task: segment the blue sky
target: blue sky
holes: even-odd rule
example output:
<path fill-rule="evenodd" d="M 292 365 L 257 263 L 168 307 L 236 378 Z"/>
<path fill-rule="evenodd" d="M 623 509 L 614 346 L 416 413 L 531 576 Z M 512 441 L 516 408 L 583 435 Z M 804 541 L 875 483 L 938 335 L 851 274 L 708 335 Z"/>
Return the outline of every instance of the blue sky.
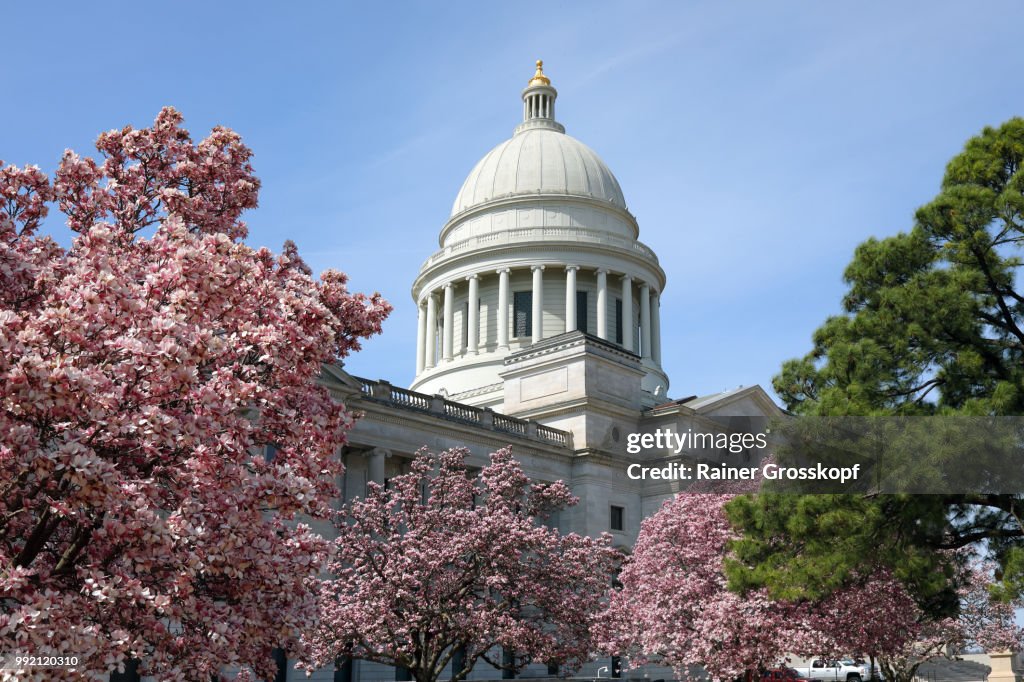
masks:
<path fill-rule="evenodd" d="M 674 398 L 770 381 L 783 360 L 808 351 L 812 331 L 840 307 L 842 272 L 858 242 L 910 228 L 914 209 L 935 195 L 945 163 L 979 129 L 1024 113 L 1024 57 L 1019 38 L 1024 6 L 1017 2 L 799 3 L 780 2 L 318 3 L 205 3 L 16 3 L 6 8 L 0 105 L 0 159 L 20 165 L 32 162 L 51 172 L 66 147 L 88 154 L 98 132 L 127 124 L 147 126 L 164 104 L 179 108 L 196 140 L 218 123 L 236 129 L 255 153 L 254 165 L 263 182 L 260 207 L 249 214 L 250 242 L 278 248 L 289 237 L 316 271 L 334 266 L 349 273 L 354 289 L 381 291 L 396 307 L 382 334 L 347 363 L 352 373 L 408 385 L 414 370 L 415 310 L 408 291 L 422 261 L 437 248 L 437 235 L 466 174 L 483 154 L 510 135 L 521 115 L 520 93 L 540 57 L 559 94 L 558 117 L 570 133 L 596 150 L 617 175 L 645 242 L 656 250 L 669 279 L 662 301 L 664 361 Z M 71 237 L 57 220 L 48 227 L 65 244 Z"/>

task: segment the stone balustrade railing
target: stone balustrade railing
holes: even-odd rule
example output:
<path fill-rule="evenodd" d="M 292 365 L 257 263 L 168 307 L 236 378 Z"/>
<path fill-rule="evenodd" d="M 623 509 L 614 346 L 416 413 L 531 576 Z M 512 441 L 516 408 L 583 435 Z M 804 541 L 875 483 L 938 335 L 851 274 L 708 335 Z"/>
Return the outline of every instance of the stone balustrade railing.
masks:
<path fill-rule="evenodd" d="M 444 259 L 481 248 L 499 245 L 521 243 L 532 243 L 561 240 L 613 246 L 638 253 L 653 262 L 658 263 L 657 257 L 651 248 L 638 241 L 621 237 L 602 231 L 580 227 L 564 226 L 546 226 L 541 227 L 517 228 L 473 236 L 450 244 L 433 254 L 425 262 L 422 268 L 427 268 Z"/>
<path fill-rule="evenodd" d="M 429 395 L 394 386 L 385 380 L 377 381 L 354 377 L 361 385 L 361 393 L 366 399 L 400 408 L 431 414 L 448 420 L 471 424 L 498 432 L 505 433 L 573 450 L 572 433 L 496 412 L 488 408 L 482 408 L 448 400 L 440 395 Z"/>

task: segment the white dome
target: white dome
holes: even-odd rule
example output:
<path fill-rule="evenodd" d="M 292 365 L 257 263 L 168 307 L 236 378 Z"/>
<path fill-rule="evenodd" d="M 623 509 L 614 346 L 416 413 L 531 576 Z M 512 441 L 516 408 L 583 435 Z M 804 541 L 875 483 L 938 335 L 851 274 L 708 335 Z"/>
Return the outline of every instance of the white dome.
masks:
<path fill-rule="evenodd" d="M 618 182 L 612 173 L 595 152 L 578 140 L 553 128 L 532 128 L 518 131 L 512 138 L 498 145 L 482 158 L 468 175 L 454 202 L 452 216 L 488 202 L 515 196 L 525 196 L 541 194 L 577 196 L 609 203 L 621 209 L 627 208 Z"/>

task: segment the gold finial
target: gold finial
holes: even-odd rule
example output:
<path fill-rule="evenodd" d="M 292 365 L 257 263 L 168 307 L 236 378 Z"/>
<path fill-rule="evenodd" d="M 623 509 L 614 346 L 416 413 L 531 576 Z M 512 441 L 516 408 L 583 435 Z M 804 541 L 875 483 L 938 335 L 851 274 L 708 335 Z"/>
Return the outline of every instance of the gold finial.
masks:
<path fill-rule="evenodd" d="M 536 71 L 532 79 L 529 81 L 528 86 L 541 85 L 545 85 L 550 86 L 551 81 L 543 72 L 543 60 L 536 60 Z"/>

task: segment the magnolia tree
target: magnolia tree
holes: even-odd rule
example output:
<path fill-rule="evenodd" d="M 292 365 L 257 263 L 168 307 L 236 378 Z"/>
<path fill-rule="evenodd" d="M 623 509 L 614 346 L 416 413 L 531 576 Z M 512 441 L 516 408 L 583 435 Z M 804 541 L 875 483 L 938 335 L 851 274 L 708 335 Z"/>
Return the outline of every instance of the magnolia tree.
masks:
<path fill-rule="evenodd" d="M 345 656 L 407 668 L 417 682 L 434 682 L 451 663 L 451 680 L 464 680 L 478 659 L 515 672 L 532 661 L 577 668 L 595 648 L 591 633 L 619 558 L 606 536 L 599 539 L 567 534 L 545 525 L 554 513 L 577 502 L 563 483 L 535 484 L 528 479 L 507 448 L 492 454 L 489 465 L 473 475 L 466 469 L 466 450 L 454 449 L 435 456 L 420 451 L 412 462 L 410 473 L 390 479 L 387 489 L 371 483 L 365 499 L 355 499 L 342 510 L 335 556 L 319 594 L 321 619 L 307 639 L 312 656 L 305 666 L 322 668 Z"/>
<path fill-rule="evenodd" d="M 729 590 L 723 570 L 731 541 L 737 537 L 723 509 L 733 495 L 683 493 L 666 503 L 659 512 L 644 522 L 633 553 L 619 576 L 622 587 L 611 599 L 602 638 L 603 648 L 612 653 L 626 653 L 633 665 L 656 660 L 673 667 L 681 677 L 705 670 L 714 679 L 731 679 L 779 664 L 790 654 L 816 656 L 859 652 L 876 660 L 890 682 L 909 682 L 923 661 L 974 644 L 990 650 L 1020 647 L 1022 632 L 1013 622 L 1015 604 L 994 602 L 989 593 L 993 582 L 992 567 L 966 561 L 958 581 L 961 585 L 960 617 L 931 622 L 901 582 L 883 568 L 813 603 L 791 603 L 771 600 L 764 590 L 753 590 L 742 596 Z"/>
<path fill-rule="evenodd" d="M 194 144 L 175 110 L 164 108 L 152 128 L 111 131 L 98 137 L 99 162 L 67 151 L 52 182 L 36 167 L 0 169 L 0 652 L 77 655 L 84 670 L 101 675 L 138 658 L 141 673 L 164 679 L 208 679 L 227 667 L 253 667 L 261 676 L 272 676 L 271 649 L 294 647 L 313 610 L 313 588 L 329 546 L 295 516 L 326 517 L 340 465 L 334 455 L 352 418 L 313 382 L 322 366 L 358 348 L 359 339 L 377 332 L 390 307 L 377 296 L 350 294 L 343 274 L 329 271 L 316 282 L 289 243 L 280 255 L 246 246 L 242 211 L 256 206 L 259 183 L 250 168 L 250 151 L 235 133 L 221 127 Z M 54 201 L 77 236 L 67 251 L 36 232 Z M 270 460 L 260 454 L 268 443 L 277 448 Z"/>
<path fill-rule="evenodd" d="M 632 554 L 618 577 L 623 587 L 613 594 L 602 633 L 603 648 L 614 654 L 625 654 L 633 666 L 656 660 L 672 667 L 680 677 L 692 676 L 700 667 L 717 679 L 731 679 L 766 666 L 780 657 L 783 633 L 793 625 L 791 609 L 774 604 L 761 592 L 741 596 L 729 591 L 721 568 L 727 545 L 734 535 L 721 507 L 733 496 L 722 494 L 682 494 L 667 502 L 658 513 L 644 521 Z"/>
<path fill-rule="evenodd" d="M 933 659 L 959 653 L 968 648 L 979 648 L 985 651 L 1016 651 L 1024 647 L 1024 630 L 1016 624 L 1015 612 L 1024 606 L 1024 599 L 1001 601 L 993 598 L 993 590 L 997 585 L 994 562 L 968 557 L 962 559 L 958 577 L 959 616 L 937 620 L 929 619 L 925 613 L 913 605 L 909 611 L 914 622 L 908 629 L 909 636 L 901 637 L 901 645 L 889 647 L 877 654 L 880 668 L 889 682 L 911 682 L 922 664 Z"/>

